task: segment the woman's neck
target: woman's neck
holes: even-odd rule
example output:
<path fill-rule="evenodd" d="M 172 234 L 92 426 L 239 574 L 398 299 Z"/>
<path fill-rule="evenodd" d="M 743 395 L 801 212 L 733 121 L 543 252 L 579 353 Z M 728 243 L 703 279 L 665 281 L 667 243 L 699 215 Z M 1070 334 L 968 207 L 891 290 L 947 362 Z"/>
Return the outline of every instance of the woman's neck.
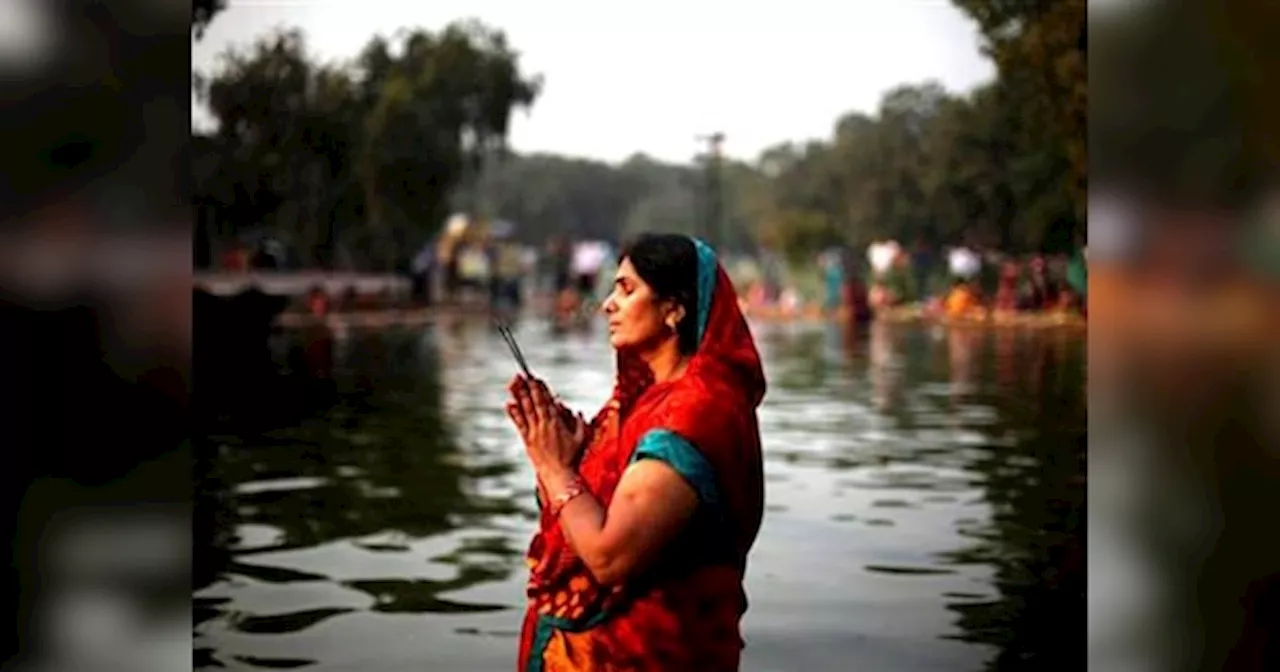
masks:
<path fill-rule="evenodd" d="M 655 382 L 659 383 L 668 381 L 682 374 L 687 365 L 688 359 L 680 350 L 676 341 L 672 339 L 663 343 L 642 357 L 653 373 Z"/>

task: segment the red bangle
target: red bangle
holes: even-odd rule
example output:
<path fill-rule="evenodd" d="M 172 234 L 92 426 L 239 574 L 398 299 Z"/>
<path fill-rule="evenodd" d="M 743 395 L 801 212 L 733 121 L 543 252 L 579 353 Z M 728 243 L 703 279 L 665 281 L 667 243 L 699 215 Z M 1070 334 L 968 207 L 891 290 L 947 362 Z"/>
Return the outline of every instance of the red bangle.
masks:
<path fill-rule="evenodd" d="M 554 518 L 558 518 L 565 505 L 573 499 L 585 492 L 585 486 L 579 477 L 574 477 L 562 492 L 555 496 L 551 503 L 550 515 Z"/>

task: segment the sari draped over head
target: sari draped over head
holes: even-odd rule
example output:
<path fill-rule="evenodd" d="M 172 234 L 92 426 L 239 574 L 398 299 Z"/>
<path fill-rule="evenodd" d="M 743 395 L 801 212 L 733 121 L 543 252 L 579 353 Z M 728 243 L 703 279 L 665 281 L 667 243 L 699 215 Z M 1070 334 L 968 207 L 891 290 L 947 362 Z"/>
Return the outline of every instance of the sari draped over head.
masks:
<path fill-rule="evenodd" d="M 524 620 L 518 662 L 518 672 L 694 670 L 703 671 L 737 670 L 742 646 L 738 623 L 747 606 L 742 584 L 747 554 L 759 531 L 763 510 L 762 456 L 756 413 L 766 388 L 759 356 L 732 284 L 709 246 L 694 238 L 698 261 L 697 313 L 698 345 L 682 376 L 657 384 L 648 366 L 631 353 L 618 353 L 616 385 L 610 400 L 592 420 L 592 437 L 578 469 L 587 490 L 607 509 L 626 466 L 641 459 L 661 459 L 673 467 L 694 489 L 700 502 L 692 519 L 656 560 L 620 586 L 601 587 L 570 546 L 557 520 L 544 509 L 527 557 L 530 573 L 527 591 L 529 606 Z"/>

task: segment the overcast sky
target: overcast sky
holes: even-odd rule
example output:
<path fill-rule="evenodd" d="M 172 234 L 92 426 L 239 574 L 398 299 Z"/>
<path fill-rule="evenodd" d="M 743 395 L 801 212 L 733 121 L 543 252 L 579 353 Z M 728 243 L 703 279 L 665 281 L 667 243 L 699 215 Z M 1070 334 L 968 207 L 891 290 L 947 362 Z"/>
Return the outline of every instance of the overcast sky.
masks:
<path fill-rule="evenodd" d="M 883 93 L 897 85 L 935 79 L 954 92 L 966 91 L 994 77 L 994 67 L 980 54 L 977 27 L 946 0 L 799 0 L 747 3 L 724 0 L 652 0 L 627 4 L 564 0 L 231 0 L 230 8 L 218 16 L 192 55 L 195 68 L 205 71 L 216 64 L 216 55 L 230 45 L 242 45 L 278 26 L 302 27 L 314 55 L 325 61 L 352 59 L 372 36 L 411 27 L 438 29 L 455 19 L 476 18 L 507 33 L 526 72 L 544 75 L 546 87 L 530 113 L 514 120 L 510 141 L 518 151 L 542 151 L 619 161 L 639 151 L 669 161 L 687 161 L 700 149 L 695 136 L 715 131 L 726 133 L 725 151 L 735 157 L 752 159 L 763 149 L 778 142 L 828 137 L 837 118 L 850 110 L 874 112 Z M 193 124 L 209 124 L 207 111 L 196 109 Z"/>

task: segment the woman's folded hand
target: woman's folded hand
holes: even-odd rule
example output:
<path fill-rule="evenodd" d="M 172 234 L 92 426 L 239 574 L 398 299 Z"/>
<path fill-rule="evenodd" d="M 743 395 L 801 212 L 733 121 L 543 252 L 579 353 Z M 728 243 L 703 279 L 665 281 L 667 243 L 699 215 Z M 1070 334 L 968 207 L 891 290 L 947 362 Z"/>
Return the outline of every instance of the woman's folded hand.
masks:
<path fill-rule="evenodd" d="M 529 379 L 517 374 L 508 386 L 513 398 L 506 405 L 507 412 L 522 437 L 531 460 L 535 465 L 548 464 L 571 467 L 575 465 L 587 443 L 590 427 L 581 413 L 575 413 L 552 395 L 545 383 L 536 379 Z"/>

